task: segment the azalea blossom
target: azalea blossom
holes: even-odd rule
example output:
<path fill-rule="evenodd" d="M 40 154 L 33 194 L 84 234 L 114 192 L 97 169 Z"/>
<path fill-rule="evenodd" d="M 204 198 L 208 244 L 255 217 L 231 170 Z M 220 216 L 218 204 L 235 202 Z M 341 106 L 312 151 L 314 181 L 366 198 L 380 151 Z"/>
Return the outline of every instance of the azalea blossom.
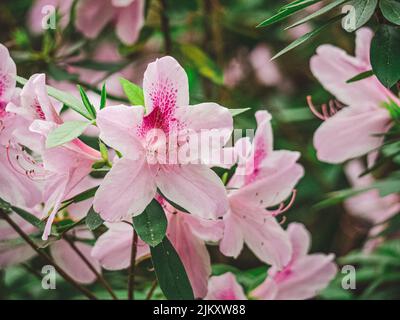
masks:
<path fill-rule="evenodd" d="M 341 109 L 331 117 L 320 115 L 325 121 L 314 134 L 314 145 L 317 151 L 318 160 L 330 163 L 341 163 L 352 158 L 356 158 L 369 153 L 377 148 L 382 144 L 384 137 L 376 135 L 386 133 L 393 124 L 388 110 L 384 107 L 384 103 L 393 102 L 400 106 L 400 100 L 389 90 L 383 86 L 375 76 L 351 83 L 345 83 L 350 79 L 360 74 L 371 70 L 370 54 L 370 46 L 373 35 L 371 29 L 363 28 L 356 31 L 356 44 L 355 57 L 349 55 L 341 49 L 330 45 L 322 45 L 317 49 L 317 53 L 311 60 L 310 64 L 312 73 L 320 81 L 324 88 L 333 94 L 339 101 L 348 106 Z"/>
<path fill-rule="evenodd" d="M 268 270 L 268 274 L 266 280 L 261 285 L 251 292 L 251 296 L 258 299 L 271 300 L 297 300 L 310 299 L 327 286 L 337 273 L 337 268 L 334 262 L 334 254 L 327 255 L 323 254 L 308 254 L 310 247 L 311 236 L 302 224 L 297 223 L 293 223 L 289 225 L 287 232 L 289 236 L 292 248 L 290 260 L 281 271 L 273 266 Z"/>
<path fill-rule="evenodd" d="M 26 132 L 28 124 L 11 112 L 7 112 L 7 106 L 18 99 L 19 90 L 16 87 L 16 66 L 9 54 L 7 48 L 0 44 L 0 137 L 0 198 L 15 205 L 27 207 L 32 207 L 39 203 L 41 199 L 41 194 L 35 182 L 30 179 L 26 172 L 17 172 L 14 168 L 9 158 L 10 152 L 21 149 L 14 137 L 14 132 L 18 129 L 24 127 Z"/>
<path fill-rule="evenodd" d="M 118 37 L 124 44 L 131 45 L 137 41 L 141 29 L 144 24 L 144 12 L 145 0 L 80 0 L 77 6 L 76 27 L 81 32 L 88 38 L 92 39 L 97 37 L 107 24 L 111 22 L 115 23 L 116 33 Z"/>
<path fill-rule="evenodd" d="M 241 150 L 240 154 L 244 155 L 240 160 L 235 174 L 228 183 L 229 210 L 223 219 L 225 225 L 224 236 L 220 244 L 220 251 L 227 256 L 238 257 L 245 243 L 260 260 L 280 268 L 289 262 L 291 254 L 291 248 L 288 236 L 276 220 L 275 216 L 281 212 L 283 208 L 274 211 L 266 209 L 280 204 L 289 197 L 298 181 L 303 175 L 303 167 L 297 163 L 300 153 L 282 150 L 278 151 L 273 151 L 273 139 L 270 114 L 266 111 L 257 111 L 256 116 L 258 127 L 251 146 L 246 138 L 237 142 Z"/>
<path fill-rule="evenodd" d="M 114 162 L 112 169 L 106 176 L 95 197 L 94 208 L 106 221 L 118 221 L 141 214 L 156 194 L 157 188 L 167 198 L 192 213 L 207 219 L 215 218 L 223 215 L 227 209 L 227 202 L 225 189 L 219 177 L 206 165 L 198 161 L 183 163 L 175 156 L 190 150 L 189 141 L 205 130 L 222 138 L 216 146 L 217 150 L 226 144 L 232 132 L 232 117 L 229 110 L 214 103 L 205 103 L 189 107 L 188 79 L 185 71 L 173 57 L 164 57 L 149 64 L 144 76 L 144 106 L 110 106 L 97 113 L 97 124 L 100 130 L 100 138 L 108 145 L 121 153 L 122 157 Z M 196 154 L 192 156 L 198 158 Z"/>
<path fill-rule="evenodd" d="M 208 295 L 203 299 L 208 300 L 247 300 L 247 298 L 242 287 L 237 281 L 235 277 L 230 271 L 224 274 L 219 276 L 214 276 L 209 279 L 208 286 Z"/>
<path fill-rule="evenodd" d="M 375 225 L 384 222 L 400 212 L 400 197 L 396 194 L 392 194 L 385 197 L 381 197 L 378 190 L 374 189 L 375 190 L 370 190 L 349 198 L 343 203 L 350 214 L 362 218 Z M 351 160 L 345 167 L 345 171 L 351 185 L 355 188 L 363 189 L 364 188 L 368 189 L 372 186 L 375 180 L 371 174 L 360 176 L 366 169 L 360 160 Z"/>

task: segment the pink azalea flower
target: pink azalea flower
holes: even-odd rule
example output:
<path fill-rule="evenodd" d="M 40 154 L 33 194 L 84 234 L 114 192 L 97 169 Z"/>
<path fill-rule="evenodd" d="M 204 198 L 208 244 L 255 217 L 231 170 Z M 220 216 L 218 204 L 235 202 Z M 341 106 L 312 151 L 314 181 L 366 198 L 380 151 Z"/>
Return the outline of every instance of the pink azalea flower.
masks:
<path fill-rule="evenodd" d="M 144 23 L 144 0 L 91 0 L 80 0 L 77 6 L 76 28 L 87 37 L 92 39 L 97 37 L 107 24 L 114 21 L 116 28 L 116 33 L 120 40 L 127 45 L 135 43 L 139 36 L 140 31 Z"/>
<path fill-rule="evenodd" d="M 108 228 L 108 230 L 98 238 L 92 252 L 92 257 L 98 261 L 102 267 L 108 270 L 120 270 L 128 268 L 131 263 L 131 254 L 133 238 L 133 227 L 125 222 L 118 222 L 116 223 L 104 223 Z M 138 262 L 150 255 L 150 250 L 148 245 L 138 238 L 136 261 Z"/>
<path fill-rule="evenodd" d="M 391 100 L 400 106 L 400 100 L 379 82 L 377 78 L 374 76 L 349 84 L 345 82 L 361 73 L 372 69 L 369 57 L 371 39 L 373 35 L 372 31 L 365 27 L 357 31 L 356 44 L 356 57 L 350 56 L 343 50 L 330 45 L 320 46 L 317 50 L 317 54 L 312 58 L 310 63 L 313 74 L 322 84 L 328 90 L 341 102 L 349 106 L 342 109 L 324 122 L 314 134 L 314 145 L 317 151 L 317 155 L 320 160 L 330 163 L 338 163 L 367 154 L 382 144 L 383 138 L 374 135 L 387 132 L 392 125 L 389 113 L 382 105 Z"/>
<path fill-rule="evenodd" d="M 206 246 L 206 242 L 211 242 L 216 243 L 222 238 L 223 228 L 223 224 L 221 220 L 214 221 L 202 219 L 193 215 L 187 214 L 175 209 L 164 200 L 160 199 L 161 202 L 167 215 L 168 223 L 167 235 L 178 254 L 184 266 L 192 286 L 196 298 L 203 298 L 207 293 L 207 289 L 208 279 L 211 274 L 211 263 L 209 254 Z"/>
<path fill-rule="evenodd" d="M 239 141 L 238 145 L 244 145 L 243 149 L 247 156 L 239 162 L 237 171 L 228 184 L 230 191 L 228 195 L 230 208 L 227 214 L 223 218 L 225 225 L 224 236 L 220 244 L 220 251 L 227 256 L 238 257 L 245 243 L 260 260 L 280 268 L 287 264 L 291 255 L 291 248 L 288 236 L 276 220 L 274 216 L 280 212 L 266 210 L 266 208 L 272 207 L 281 203 L 292 193 L 293 189 L 303 174 L 303 168 L 296 162 L 300 156 L 298 152 L 282 151 L 274 151 L 272 130 L 270 122 L 271 116 L 267 111 L 258 111 L 256 115 L 258 126 L 252 146 L 247 146 L 245 141 Z"/>
<path fill-rule="evenodd" d="M 334 277 L 337 272 L 337 268 L 333 260 L 335 255 L 315 254 L 308 254 L 310 243 L 310 235 L 303 225 L 296 223 L 289 224 L 288 231 L 292 248 L 291 258 L 288 264 L 280 271 L 275 267 L 271 267 L 268 271 L 267 279 L 250 294 L 257 299 L 272 300 L 298 300 L 309 299 L 315 296 L 321 290 L 325 288 Z"/>
<path fill-rule="evenodd" d="M 232 133 L 232 117 L 229 110 L 214 103 L 205 103 L 189 107 L 188 81 L 186 73 L 173 57 L 164 57 L 148 65 L 144 78 L 144 91 L 146 115 L 143 106 L 114 106 L 103 109 L 97 114 L 97 124 L 101 132 L 100 137 L 106 144 L 122 153 L 123 157 L 117 160 L 99 188 L 94 201 L 94 209 L 107 221 L 117 221 L 141 214 L 156 194 L 157 188 L 170 200 L 194 214 L 207 219 L 215 218 L 224 214 L 227 209 L 227 202 L 225 188 L 217 175 L 200 161 L 186 163 L 175 157 L 190 148 L 190 140 L 205 130 L 222 138 L 217 148 L 224 146 Z"/>
<path fill-rule="evenodd" d="M 9 158 L 9 154 L 19 148 L 13 136 L 14 132 L 18 129 L 28 124 L 14 114 L 7 111 L 7 105 L 15 100 L 19 92 L 16 88 L 16 66 L 9 54 L 7 48 L 0 44 L 0 136 L 0 198 L 15 205 L 32 207 L 41 201 L 41 195 L 35 183 L 23 172 L 17 172 L 14 168 Z"/>
<path fill-rule="evenodd" d="M 265 44 L 260 44 L 250 52 L 249 59 L 251 64 L 255 72 L 256 76 L 260 83 L 268 87 L 272 86 L 276 86 L 282 83 L 283 79 L 280 71 L 276 62 L 270 61 L 273 56 L 270 48 Z"/>
<path fill-rule="evenodd" d="M 389 195 L 385 197 L 381 197 L 378 190 L 374 189 L 357 195 L 346 200 L 344 204 L 349 213 L 366 220 L 373 224 L 379 224 L 387 220 L 400 212 L 400 200 L 399 196 L 395 194 Z M 345 170 L 347 176 L 352 186 L 361 189 L 370 187 L 375 181 L 372 175 L 365 175 L 361 177 L 360 176 L 366 169 L 360 160 L 353 160 L 346 165 Z"/>
<path fill-rule="evenodd" d="M 26 84 L 21 92 L 20 99 L 20 105 L 10 104 L 6 109 L 23 117 L 31 122 L 30 128 L 31 132 L 36 133 L 40 138 L 36 138 L 33 146 L 29 140 L 24 144 L 34 150 L 38 151 L 42 159 L 42 163 L 36 161 L 27 156 L 23 151 L 9 156 L 11 162 L 15 162 L 14 167 L 18 169 L 18 165 L 23 172 L 27 172 L 30 178 L 44 181 L 43 200 L 46 204 L 44 208 L 44 216 L 49 215 L 45 230 L 42 238 L 46 241 L 51 230 L 51 226 L 59 208 L 63 200 L 69 199 L 75 187 L 91 172 L 93 163 L 101 158 L 100 153 L 86 145 L 78 139 L 76 139 L 62 146 L 49 149 L 45 149 L 45 141 L 49 133 L 62 123 L 53 101 L 49 98 L 45 84 L 45 75 L 33 75 Z M 23 164 L 20 163 L 24 160 Z"/>
<path fill-rule="evenodd" d="M 203 299 L 208 300 L 248 300 L 240 284 L 236 280 L 235 276 L 229 272 L 219 276 L 214 276 L 209 279 L 208 288 L 208 295 Z"/>
<path fill-rule="evenodd" d="M 30 29 L 33 33 L 38 34 L 45 32 L 42 25 L 44 19 L 48 16 L 49 12 L 45 6 L 52 6 L 57 12 L 61 20 L 57 22 L 60 27 L 64 29 L 68 24 L 70 20 L 70 15 L 72 7 L 74 0 L 35 0 L 35 1 L 29 13 L 28 20 L 28 24 Z M 47 21 L 44 22 L 47 24 Z"/>

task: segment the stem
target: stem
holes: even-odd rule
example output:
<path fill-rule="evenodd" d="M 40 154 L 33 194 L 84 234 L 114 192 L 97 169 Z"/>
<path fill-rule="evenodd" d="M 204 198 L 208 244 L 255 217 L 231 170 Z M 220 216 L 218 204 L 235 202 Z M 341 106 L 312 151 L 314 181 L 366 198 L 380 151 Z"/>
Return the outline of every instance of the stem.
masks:
<path fill-rule="evenodd" d="M 93 295 L 89 290 L 78 283 L 67 274 L 61 267 L 57 265 L 47 253 L 43 252 L 29 236 L 11 219 L 7 213 L 0 209 L 0 214 L 10 225 L 27 243 L 35 252 L 49 264 L 53 266 L 62 277 L 88 298 L 92 300 L 97 300 L 96 296 Z"/>
<path fill-rule="evenodd" d="M 167 0 L 160 0 L 161 10 L 160 9 L 161 24 L 161 28 L 163 35 L 164 38 L 165 52 L 167 55 L 171 54 L 172 50 L 172 43 L 170 31 L 170 22 L 167 13 L 168 6 L 167 4 Z"/>
<path fill-rule="evenodd" d="M 128 286 L 128 300 L 134 300 L 134 296 L 135 268 L 136 261 L 137 249 L 138 235 L 134 228 L 133 230 L 133 237 L 131 253 L 131 262 L 129 271 Z"/>
<path fill-rule="evenodd" d="M 154 280 L 150 289 L 149 290 L 148 294 L 146 296 L 146 300 L 150 300 L 152 297 L 154 293 L 156 288 L 157 288 L 157 284 L 158 284 L 157 280 L 158 279 Z"/>
<path fill-rule="evenodd" d="M 105 279 L 96 269 L 93 265 L 83 254 L 75 244 L 69 237 L 65 236 L 64 237 L 64 238 L 68 243 L 71 247 L 78 255 L 84 262 L 91 271 L 96 275 L 97 279 L 108 292 L 109 292 L 111 296 L 114 300 L 118 300 L 117 296 L 116 296 L 108 282 Z"/>

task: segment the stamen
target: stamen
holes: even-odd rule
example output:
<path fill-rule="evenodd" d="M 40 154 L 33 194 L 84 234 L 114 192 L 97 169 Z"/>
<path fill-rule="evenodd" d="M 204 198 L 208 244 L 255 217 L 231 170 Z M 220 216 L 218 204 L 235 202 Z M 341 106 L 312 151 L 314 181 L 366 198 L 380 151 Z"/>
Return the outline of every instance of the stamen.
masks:
<path fill-rule="evenodd" d="M 286 206 L 283 202 L 279 205 L 278 209 L 272 212 L 272 215 L 275 217 L 282 214 L 283 213 L 287 212 L 293 205 L 295 201 L 297 194 L 297 190 L 295 189 L 293 189 L 292 194 L 292 196 L 288 204 Z M 284 223 L 284 222 L 285 221 L 281 222 Z"/>
<path fill-rule="evenodd" d="M 318 118 L 324 121 L 336 114 L 337 112 L 341 110 L 344 106 L 340 101 L 334 99 L 330 100 L 327 104 L 322 104 L 321 107 L 321 112 L 319 112 L 315 106 L 312 101 L 312 97 L 311 96 L 307 96 L 307 103 L 312 113 Z"/>

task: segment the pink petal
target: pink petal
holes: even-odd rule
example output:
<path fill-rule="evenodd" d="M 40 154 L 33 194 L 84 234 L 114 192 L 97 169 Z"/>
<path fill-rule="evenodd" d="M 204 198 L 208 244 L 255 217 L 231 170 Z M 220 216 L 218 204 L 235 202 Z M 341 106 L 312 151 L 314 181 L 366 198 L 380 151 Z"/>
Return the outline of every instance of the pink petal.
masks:
<path fill-rule="evenodd" d="M 75 25 L 78 30 L 83 33 L 85 37 L 93 39 L 98 36 L 102 29 L 115 17 L 116 11 L 112 4 L 109 0 L 81 0 L 77 5 L 76 10 L 77 14 L 76 18 Z"/>
<path fill-rule="evenodd" d="M 10 56 L 8 50 L 4 45 L 0 44 L 0 106 L 5 103 L 5 104 L 9 102 L 13 96 L 16 85 L 16 79 L 15 81 L 16 71 L 16 66 L 14 62 Z M 1 117 L 1 110 L 0 115 Z"/>
<path fill-rule="evenodd" d="M 368 105 L 364 105 L 361 107 L 349 107 L 345 108 L 324 122 L 316 131 L 314 137 L 314 146 L 317 151 L 317 156 L 319 160 L 330 163 L 341 163 L 347 160 L 364 155 L 378 147 L 382 144 L 383 138 L 374 136 L 374 134 L 381 134 L 387 132 L 390 127 L 390 118 L 388 113 L 385 109 L 381 109 Z"/>
<path fill-rule="evenodd" d="M 190 281 L 196 298 L 203 298 L 207 293 L 207 287 L 208 279 L 211 274 L 211 266 L 210 257 L 206 247 L 204 241 L 196 237 L 191 231 L 190 226 L 186 222 L 185 216 L 188 214 L 180 213 L 169 215 L 169 221 L 167 233 L 169 239 L 176 250 L 184 266 Z"/>
<path fill-rule="evenodd" d="M 297 223 L 291 223 L 287 229 L 292 247 L 292 260 L 296 260 L 304 256 L 306 256 L 310 248 L 311 242 L 311 236 L 307 229 L 305 228 L 303 224 Z"/>
<path fill-rule="evenodd" d="M 136 42 L 139 36 L 140 31 L 144 24 L 144 0 L 134 0 L 128 7 L 124 7 L 118 10 L 118 13 L 116 25 L 116 32 L 120 40 L 126 45 L 130 45 Z"/>
<path fill-rule="evenodd" d="M 129 224 L 122 222 L 117 223 L 108 223 L 106 224 L 109 230 L 99 237 L 92 251 L 92 255 L 101 265 L 103 267 L 108 270 L 120 270 L 128 268 L 130 265 L 133 234 L 133 228 Z M 138 240 L 137 257 L 136 262 L 142 259 L 146 256 L 150 255 L 149 247 L 140 239 Z"/>
<path fill-rule="evenodd" d="M 356 31 L 356 50 L 355 48 L 356 57 L 361 60 L 366 64 L 370 65 L 370 52 L 371 42 L 374 35 L 373 31 L 370 29 L 365 27 Z"/>
<path fill-rule="evenodd" d="M 97 277 L 74 250 L 67 241 L 63 240 L 59 240 L 53 244 L 50 248 L 51 254 L 56 263 L 63 269 L 76 281 L 80 283 L 87 284 L 93 283 Z M 92 265 L 93 265 L 97 272 L 101 273 L 101 268 L 99 264 L 95 259 L 91 257 L 91 252 L 92 248 L 91 246 L 81 242 L 75 242 L 74 244 L 78 249 Z"/>
<path fill-rule="evenodd" d="M 142 151 L 142 145 L 137 136 L 137 128 L 141 123 L 144 111 L 142 107 L 129 107 L 121 105 L 106 108 L 98 112 L 96 121 L 101 133 L 100 132 L 100 137 L 106 144 L 122 153 L 124 157 L 127 157 L 133 159 L 137 159 Z"/>
<path fill-rule="evenodd" d="M 122 158 L 117 161 L 113 166 L 111 170 L 106 176 L 100 186 L 95 196 L 94 203 L 94 210 L 99 213 L 104 220 L 112 222 L 122 220 L 131 216 L 141 214 L 156 194 L 156 187 L 153 176 L 147 164 L 142 160 L 133 160 Z"/>
<path fill-rule="evenodd" d="M 31 259 L 37 253 L 28 245 L 22 244 L 17 246 L 5 243 L 0 243 L 0 269 L 4 269 L 11 266 L 22 263 Z"/>
<path fill-rule="evenodd" d="M 378 106 L 383 102 L 390 100 L 399 101 L 392 93 L 383 86 L 375 76 L 370 77 L 363 80 L 348 84 L 346 81 L 363 72 L 371 70 L 371 66 L 361 59 L 349 56 L 345 51 L 336 47 L 329 45 L 322 45 L 317 50 L 317 55 L 313 56 L 310 63 L 311 69 L 314 75 L 328 91 L 335 95 L 338 100 L 348 105 L 372 105 Z"/>
<path fill-rule="evenodd" d="M 226 256 L 237 258 L 242 250 L 244 243 L 244 237 L 240 223 L 240 219 L 230 211 L 224 215 L 223 219 L 224 225 L 224 232 L 223 237 L 220 243 L 220 247 L 219 248 L 222 253 Z"/>
<path fill-rule="evenodd" d="M 236 280 L 235 276 L 229 272 L 219 276 L 214 276 L 210 278 L 208 286 L 208 293 L 204 300 L 247 300 L 247 299 L 242 287 L 240 285 Z"/>
<path fill-rule="evenodd" d="M 157 174 L 156 181 L 158 187 L 166 198 L 172 201 L 185 209 L 189 212 L 205 219 L 214 219 L 221 216 L 227 212 L 228 205 L 225 188 L 220 179 L 212 170 L 205 166 L 201 165 L 195 165 L 173 166 L 171 165 L 166 169 L 161 168 Z"/>
<path fill-rule="evenodd" d="M 157 107 L 164 116 L 173 114 L 176 107 L 183 107 L 189 105 L 189 96 L 188 79 L 185 71 L 174 58 L 168 56 L 158 59 L 154 62 L 149 64 L 144 75 L 144 79 L 143 86 L 145 98 L 146 114 L 150 114 Z"/>

